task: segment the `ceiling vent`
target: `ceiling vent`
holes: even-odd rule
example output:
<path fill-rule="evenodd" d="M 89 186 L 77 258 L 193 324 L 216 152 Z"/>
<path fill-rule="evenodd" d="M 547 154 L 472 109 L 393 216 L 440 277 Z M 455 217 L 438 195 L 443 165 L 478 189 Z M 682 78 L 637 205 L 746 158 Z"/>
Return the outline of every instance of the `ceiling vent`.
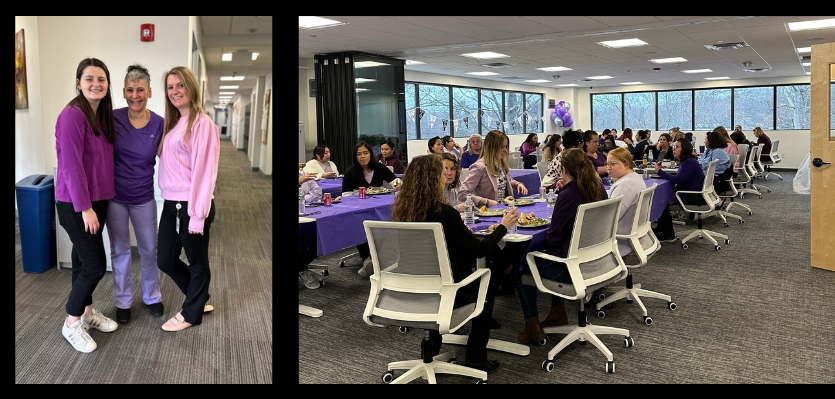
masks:
<path fill-rule="evenodd" d="M 747 72 L 755 73 L 762 72 L 766 72 L 771 71 L 771 68 L 770 68 L 764 67 L 766 68 L 751 68 L 743 69 Z"/>
<path fill-rule="evenodd" d="M 511 67 L 515 66 L 515 65 L 504 63 L 497 62 L 495 63 L 480 64 L 480 66 L 484 67 L 493 68 L 498 68 Z"/>
<path fill-rule="evenodd" d="M 744 47 L 749 47 L 748 43 L 742 42 L 737 42 L 735 43 L 721 43 L 710 45 L 704 45 L 707 49 L 714 50 L 718 51 L 724 49 L 740 49 Z"/>

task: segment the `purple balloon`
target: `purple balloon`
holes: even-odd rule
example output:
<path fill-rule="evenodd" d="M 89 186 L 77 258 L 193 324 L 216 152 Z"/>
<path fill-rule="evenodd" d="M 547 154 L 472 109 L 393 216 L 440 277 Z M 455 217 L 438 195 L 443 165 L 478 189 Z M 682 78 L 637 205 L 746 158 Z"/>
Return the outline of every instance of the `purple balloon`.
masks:
<path fill-rule="evenodd" d="M 572 126 L 573 122 L 570 113 L 566 112 L 562 117 L 563 125 L 563 127 L 568 127 Z"/>
<path fill-rule="evenodd" d="M 555 112 L 561 117 L 563 117 L 566 112 L 565 108 L 561 105 L 557 105 L 555 108 Z"/>
<path fill-rule="evenodd" d="M 559 115 L 555 112 L 551 112 L 553 113 L 550 115 L 551 120 L 554 121 L 555 121 L 558 116 Z"/>
<path fill-rule="evenodd" d="M 558 104 L 559 106 L 564 107 L 565 101 L 560 101 Z"/>

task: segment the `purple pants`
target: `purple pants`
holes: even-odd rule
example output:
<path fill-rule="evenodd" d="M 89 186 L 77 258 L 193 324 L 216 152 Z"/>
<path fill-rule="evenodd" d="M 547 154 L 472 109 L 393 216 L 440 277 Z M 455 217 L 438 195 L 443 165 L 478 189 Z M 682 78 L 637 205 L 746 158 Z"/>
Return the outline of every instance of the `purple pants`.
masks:
<path fill-rule="evenodd" d="M 156 247 L 157 237 L 157 204 L 155 200 L 137 205 L 122 204 L 111 200 L 108 204 L 108 213 L 107 226 L 109 235 L 116 307 L 123 309 L 129 309 L 133 301 L 133 282 L 131 270 L 131 251 L 129 225 L 129 221 L 133 226 L 141 261 L 141 279 L 143 302 L 148 305 L 161 302 L 160 281 L 160 271 L 157 265 Z"/>

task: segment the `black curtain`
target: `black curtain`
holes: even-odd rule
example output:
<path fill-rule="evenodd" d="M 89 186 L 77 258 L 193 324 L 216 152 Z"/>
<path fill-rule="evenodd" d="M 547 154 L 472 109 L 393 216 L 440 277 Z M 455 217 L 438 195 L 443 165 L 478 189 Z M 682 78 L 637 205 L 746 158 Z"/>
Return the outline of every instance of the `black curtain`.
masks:
<path fill-rule="evenodd" d="M 351 52 L 339 52 L 338 53 L 318 54 L 314 57 L 315 64 L 317 124 L 317 144 L 325 144 L 331 152 L 331 161 L 335 163 L 341 174 L 353 163 L 353 148 L 358 141 L 356 113 L 356 96 L 354 82 L 354 60 Z"/>

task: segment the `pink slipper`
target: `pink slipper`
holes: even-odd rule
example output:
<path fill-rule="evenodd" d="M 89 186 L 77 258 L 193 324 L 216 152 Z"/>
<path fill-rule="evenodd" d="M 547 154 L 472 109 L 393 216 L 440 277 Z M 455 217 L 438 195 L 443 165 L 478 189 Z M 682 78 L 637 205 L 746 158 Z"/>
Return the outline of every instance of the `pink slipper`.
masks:
<path fill-rule="evenodd" d="M 175 316 L 170 319 L 164 324 L 162 325 L 162 329 L 166 331 L 179 331 L 187 328 L 191 326 L 191 323 L 185 322 L 180 312 L 178 312 Z"/>
<path fill-rule="evenodd" d="M 204 309 L 203 312 L 205 313 L 209 313 L 213 311 L 214 310 L 214 306 L 210 305 L 204 305 Z"/>

